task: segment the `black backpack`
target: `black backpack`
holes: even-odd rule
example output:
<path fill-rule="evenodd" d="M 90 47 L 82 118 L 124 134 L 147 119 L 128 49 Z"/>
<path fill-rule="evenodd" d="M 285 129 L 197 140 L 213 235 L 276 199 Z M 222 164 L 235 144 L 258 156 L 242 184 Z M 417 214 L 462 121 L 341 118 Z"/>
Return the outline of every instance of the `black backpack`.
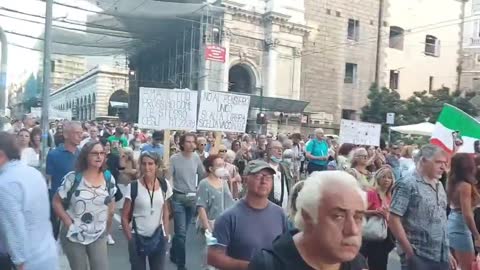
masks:
<path fill-rule="evenodd" d="M 129 215 L 129 221 L 132 221 L 133 217 L 133 212 L 134 208 L 135 200 L 138 194 L 138 184 L 139 184 L 138 180 L 133 182 L 130 185 L 130 191 L 131 205 L 131 209 Z M 164 199 L 166 202 L 166 194 L 168 187 L 166 180 L 167 181 L 164 177 L 161 181 L 158 177 L 157 180 L 158 182 L 159 180 L 160 188 L 161 188 Z M 137 224 L 131 224 L 135 226 Z"/>

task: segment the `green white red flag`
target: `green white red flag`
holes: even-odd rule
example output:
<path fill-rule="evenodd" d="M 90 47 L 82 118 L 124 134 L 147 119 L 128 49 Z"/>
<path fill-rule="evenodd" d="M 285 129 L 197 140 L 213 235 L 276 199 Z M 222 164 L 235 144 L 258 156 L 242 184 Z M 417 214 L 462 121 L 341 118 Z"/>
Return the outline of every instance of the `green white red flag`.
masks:
<path fill-rule="evenodd" d="M 480 122 L 471 116 L 456 107 L 449 104 L 445 104 L 439 116 L 431 138 L 431 143 L 439 146 L 449 153 L 457 152 L 470 153 L 474 153 L 474 142 L 480 140 Z"/>

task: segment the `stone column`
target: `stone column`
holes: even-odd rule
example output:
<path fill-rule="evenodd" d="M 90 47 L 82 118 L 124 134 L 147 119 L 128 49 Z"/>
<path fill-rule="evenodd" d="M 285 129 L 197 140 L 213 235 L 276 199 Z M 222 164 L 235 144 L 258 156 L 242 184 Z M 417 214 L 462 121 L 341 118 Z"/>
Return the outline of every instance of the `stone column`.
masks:
<path fill-rule="evenodd" d="M 292 81 L 293 81 L 292 85 L 292 89 L 291 98 L 296 100 L 300 100 L 301 84 L 301 74 L 302 76 L 301 70 L 302 60 L 301 55 L 302 51 L 301 48 L 293 48 L 293 76 Z"/>
<path fill-rule="evenodd" d="M 266 49 L 267 49 L 266 58 L 267 65 L 266 66 L 266 72 L 264 72 L 266 78 L 265 82 L 264 92 L 264 96 L 272 97 L 275 96 L 276 90 L 277 68 L 278 52 L 275 50 L 280 40 L 272 38 L 270 38 L 265 41 Z"/>

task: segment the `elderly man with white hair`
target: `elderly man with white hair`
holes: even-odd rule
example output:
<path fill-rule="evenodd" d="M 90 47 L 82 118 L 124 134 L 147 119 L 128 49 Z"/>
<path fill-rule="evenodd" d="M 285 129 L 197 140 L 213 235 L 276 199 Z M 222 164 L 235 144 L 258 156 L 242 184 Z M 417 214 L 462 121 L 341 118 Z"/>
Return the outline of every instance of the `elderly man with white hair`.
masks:
<path fill-rule="evenodd" d="M 295 216 L 295 226 L 299 229 L 287 233 L 276 239 L 273 243 L 273 249 L 260 251 L 256 254 L 249 265 L 249 270 L 285 270 L 289 269 L 301 270 L 306 269 L 364 270 L 368 268 L 364 259 L 359 253 L 362 239 L 362 227 L 366 206 L 366 196 L 353 176 L 341 171 L 326 171 L 314 173 L 306 180 L 304 186 L 298 195 L 296 205 L 298 210 Z"/>
<path fill-rule="evenodd" d="M 323 129 L 319 128 L 315 130 L 315 136 L 306 146 L 306 156 L 309 160 L 308 167 L 307 165 L 307 170 L 309 174 L 315 171 L 322 171 L 327 170 L 327 167 L 329 155 L 329 146 L 327 141 L 325 137 L 324 138 L 324 133 Z"/>
<path fill-rule="evenodd" d="M 447 235 L 447 196 L 443 186 L 439 181 L 446 169 L 449 155 L 436 145 L 424 145 L 415 157 L 416 167 L 415 171 L 396 183 L 394 188 L 390 210 L 389 226 L 398 243 L 398 248 L 402 265 L 402 270 L 414 269 L 431 270 L 439 270 L 456 269 L 456 261 L 450 254 Z"/>

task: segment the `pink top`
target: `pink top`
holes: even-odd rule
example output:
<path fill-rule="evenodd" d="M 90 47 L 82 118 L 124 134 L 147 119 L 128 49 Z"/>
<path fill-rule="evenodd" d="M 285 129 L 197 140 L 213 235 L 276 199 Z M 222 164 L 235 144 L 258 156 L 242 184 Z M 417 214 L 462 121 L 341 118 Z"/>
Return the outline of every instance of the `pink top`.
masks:
<path fill-rule="evenodd" d="M 368 204 L 369 206 L 367 210 L 376 210 L 382 207 L 382 201 L 376 190 L 372 189 L 367 191 L 367 196 Z M 388 206 L 390 203 L 390 199 L 387 199 L 386 203 L 385 201 L 384 203 Z"/>

